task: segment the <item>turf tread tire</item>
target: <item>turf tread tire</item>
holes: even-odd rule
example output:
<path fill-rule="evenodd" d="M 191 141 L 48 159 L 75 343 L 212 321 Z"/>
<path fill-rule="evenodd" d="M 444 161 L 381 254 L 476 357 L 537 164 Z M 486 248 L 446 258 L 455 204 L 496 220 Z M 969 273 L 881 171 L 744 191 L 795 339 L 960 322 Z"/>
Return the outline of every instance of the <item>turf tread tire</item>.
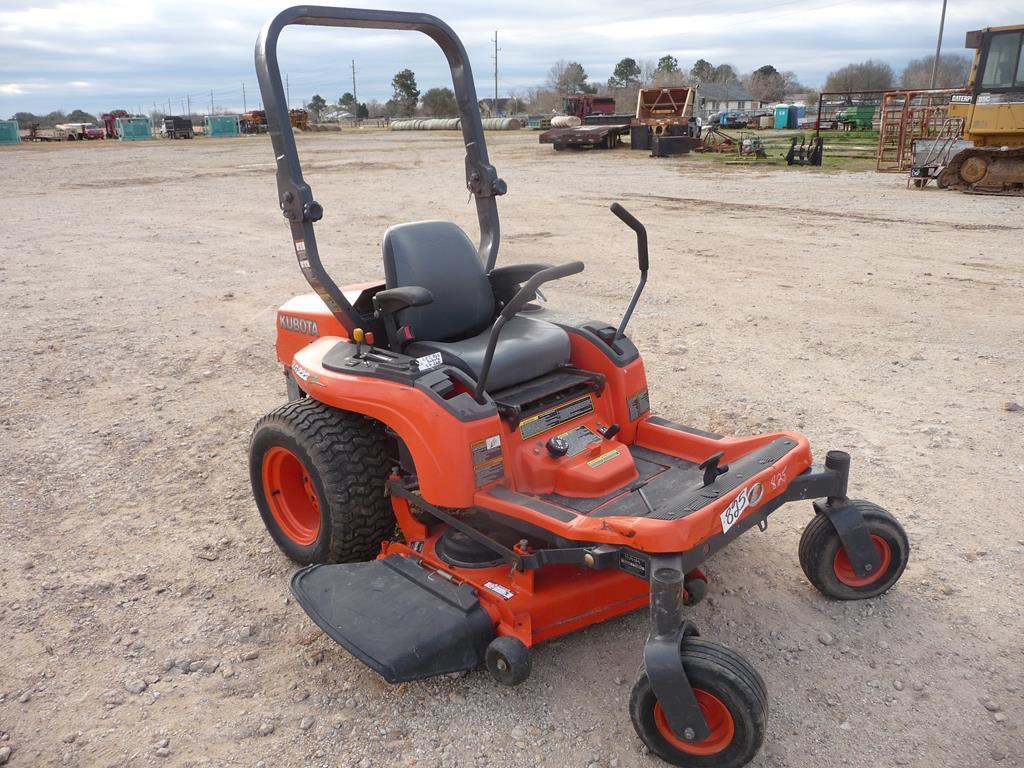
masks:
<path fill-rule="evenodd" d="M 768 714 L 767 689 L 762 678 L 747 660 L 728 647 L 696 637 L 686 637 L 681 651 L 684 670 L 692 685 L 710 692 L 722 699 L 721 680 L 731 691 L 726 702 L 734 719 L 737 735 L 731 743 L 716 755 L 699 756 L 681 752 L 666 741 L 653 722 L 653 707 L 656 700 L 643 664 L 631 693 L 629 704 L 630 716 L 637 733 L 652 752 L 671 764 L 688 768 L 739 768 L 752 760 L 763 744 Z"/>
<path fill-rule="evenodd" d="M 863 500 L 850 500 L 851 504 L 862 514 L 869 532 L 886 539 L 892 551 L 892 561 L 886 574 L 878 582 L 861 587 L 852 587 L 839 581 L 835 574 L 833 562 L 838 544 L 838 534 L 827 514 L 816 514 L 803 530 L 798 549 L 798 556 L 801 567 L 809 581 L 819 592 L 831 598 L 843 600 L 869 599 L 883 594 L 894 586 L 901 576 L 908 562 L 910 547 L 906 533 L 901 524 L 886 510 L 874 503 Z"/>
<path fill-rule="evenodd" d="M 261 515 L 274 540 L 290 558 L 302 564 L 355 562 L 373 559 L 379 553 L 381 542 L 390 537 L 395 528 L 395 520 L 385 485 L 393 462 L 390 457 L 389 440 L 382 424 L 363 415 L 339 410 L 308 397 L 284 404 L 260 419 L 255 426 L 250 443 L 250 478 Z M 304 547 L 288 539 L 277 526 L 263 497 L 262 474 L 262 456 L 269 447 L 279 444 L 291 449 L 304 464 L 312 479 L 320 502 L 321 522 L 319 537 L 311 546 Z"/>

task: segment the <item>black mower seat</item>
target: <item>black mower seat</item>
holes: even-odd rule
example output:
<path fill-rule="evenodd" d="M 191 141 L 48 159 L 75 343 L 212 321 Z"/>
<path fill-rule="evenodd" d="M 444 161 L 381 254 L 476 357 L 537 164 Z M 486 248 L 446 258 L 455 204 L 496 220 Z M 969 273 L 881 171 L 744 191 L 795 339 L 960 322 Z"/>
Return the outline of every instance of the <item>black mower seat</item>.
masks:
<path fill-rule="evenodd" d="M 488 377 L 487 390 L 494 392 L 543 375 L 568 362 L 570 357 L 570 342 L 566 333 L 551 323 L 517 315 L 505 324 L 501 331 Z M 417 357 L 437 352 L 441 354 L 444 363 L 461 369 L 476 380 L 480 374 L 490 333 L 490 328 L 471 338 L 453 342 L 417 341 L 407 347 L 407 353 Z"/>
<path fill-rule="evenodd" d="M 403 309 L 396 313 L 396 324 L 407 327 L 415 340 L 402 351 L 416 357 L 440 352 L 444 363 L 458 368 L 477 379 L 480 373 L 490 332 L 497 310 L 491 285 L 475 246 L 457 225 L 443 221 L 424 221 L 389 227 L 383 239 L 383 256 L 387 289 L 419 285 L 433 294 L 433 303 L 420 307 Z M 551 323 L 517 315 L 504 325 L 496 348 L 486 388 L 492 392 L 541 376 L 570 361 L 570 343 L 567 333 Z"/>

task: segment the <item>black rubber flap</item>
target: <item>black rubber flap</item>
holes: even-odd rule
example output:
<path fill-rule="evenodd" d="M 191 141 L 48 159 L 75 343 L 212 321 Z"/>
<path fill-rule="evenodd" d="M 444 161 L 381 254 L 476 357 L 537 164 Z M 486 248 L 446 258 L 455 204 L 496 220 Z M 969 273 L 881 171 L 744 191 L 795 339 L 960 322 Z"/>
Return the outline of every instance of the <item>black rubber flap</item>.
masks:
<path fill-rule="evenodd" d="M 363 563 L 307 566 L 292 576 L 291 589 L 297 601 L 318 626 L 333 639 L 391 683 L 408 681 L 475 668 L 483 662 L 485 648 L 494 636 L 492 620 L 480 604 L 472 588 L 465 584 L 456 585 L 403 556 L 393 555 L 380 560 Z"/>

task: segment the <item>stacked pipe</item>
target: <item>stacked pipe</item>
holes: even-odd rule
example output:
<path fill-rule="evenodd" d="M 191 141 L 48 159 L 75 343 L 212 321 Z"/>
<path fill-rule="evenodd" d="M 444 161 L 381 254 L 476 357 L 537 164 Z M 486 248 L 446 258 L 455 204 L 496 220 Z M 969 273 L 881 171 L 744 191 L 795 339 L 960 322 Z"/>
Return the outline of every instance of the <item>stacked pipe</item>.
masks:
<path fill-rule="evenodd" d="M 414 119 L 392 120 L 390 124 L 390 130 L 461 130 L 461 119 L 457 118 L 432 118 L 430 119 Z M 486 118 L 481 120 L 484 130 L 518 130 L 522 128 L 521 122 L 514 118 Z"/>
<path fill-rule="evenodd" d="M 417 119 L 395 120 L 391 121 L 390 126 L 390 130 L 459 130 L 461 126 L 461 122 L 459 118 L 446 119 Z"/>
<path fill-rule="evenodd" d="M 580 126 L 582 122 L 579 117 L 570 115 L 562 115 L 551 118 L 551 128 L 571 128 Z"/>

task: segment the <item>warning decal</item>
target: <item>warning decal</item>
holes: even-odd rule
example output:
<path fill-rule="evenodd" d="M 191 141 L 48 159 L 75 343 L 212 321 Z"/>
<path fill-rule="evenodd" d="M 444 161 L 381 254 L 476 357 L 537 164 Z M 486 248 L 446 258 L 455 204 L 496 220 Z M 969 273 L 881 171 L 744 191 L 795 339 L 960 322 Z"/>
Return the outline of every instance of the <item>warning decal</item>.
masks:
<path fill-rule="evenodd" d="M 547 410 L 522 420 L 519 427 L 522 438 L 528 439 L 576 418 L 590 413 L 594 411 L 593 400 L 590 394 L 570 402 Z"/>
<path fill-rule="evenodd" d="M 471 448 L 475 477 L 476 486 L 481 486 L 499 479 L 504 475 L 500 435 L 494 435 L 472 444 Z"/>
<path fill-rule="evenodd" d="M 587 462 L 587 465 L 592 468 L 595 468 L 617 457 L 619 454 L 619 450 L 613 450 Z"/>
<path fill-rule="evenodd" d="M 650 404 L 649 391 L 645 388 L 628 399 L 629 417 L 631 421 L 634 421 L 644 414 L 650 411 Z"/>

